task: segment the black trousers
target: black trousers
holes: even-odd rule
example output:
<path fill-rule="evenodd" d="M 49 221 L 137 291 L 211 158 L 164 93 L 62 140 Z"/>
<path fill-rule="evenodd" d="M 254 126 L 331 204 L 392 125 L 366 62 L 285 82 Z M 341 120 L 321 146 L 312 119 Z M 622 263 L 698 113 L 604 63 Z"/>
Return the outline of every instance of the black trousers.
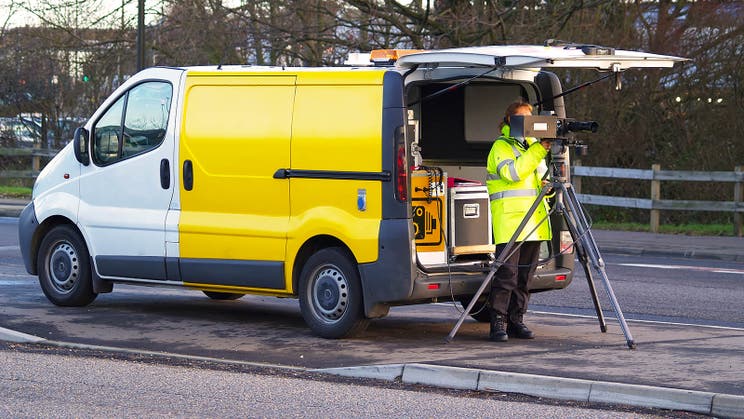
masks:
<path fill-rule="evenodd" d="M 492 313 L 511 320 L 516 318 L 515 316 L 526 312 L 530 296 L 528 285 L 535 272 L 539 258 L 540 242 L 536 241 L 526 241 L 514 252 L 515 245 L 512 249 L 513 253 L 496 272 L 491 284 L 490 303 Z M 498 244 L 495 253 L 497 257 L 507 244 Z"/>

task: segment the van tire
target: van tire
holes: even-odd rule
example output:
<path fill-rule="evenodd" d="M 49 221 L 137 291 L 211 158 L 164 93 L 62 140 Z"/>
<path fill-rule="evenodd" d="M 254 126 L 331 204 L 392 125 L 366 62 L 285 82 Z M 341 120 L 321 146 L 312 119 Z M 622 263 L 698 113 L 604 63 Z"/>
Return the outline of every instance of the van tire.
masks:
<path fill-rule="evenodd" d="M 307 261 L 302 269 L 299 284 L 299 296 L 301 312 L 305 321 L 314 333 L 324 338 L 335 339 L 354 336 L 360 334 L 367 328 L 369 321 L 364 315 L 364 309 L 360 277 L 356 265 L 342 248 L 326 248 L 315 253 Z"/>
<path fill-rule="evenodd" d="M 70 225 L 61 225 L 53 228 L 46 234 L 40 245 L 37 266 L 39 279 L 42 290 L 48 299 L 57 306 L 84 306 L 90 304 L 97 296 L 93 289 L 90 260 L 88 249 L 79 233 Z"/>
<path fill-rule="evenodd" d="M 216 300 L 235 300 L 241 298 L 246 294 L 236 293 L 217 292 L 209 291 L 202 291 L 205 295 L 211 299 Z"/>

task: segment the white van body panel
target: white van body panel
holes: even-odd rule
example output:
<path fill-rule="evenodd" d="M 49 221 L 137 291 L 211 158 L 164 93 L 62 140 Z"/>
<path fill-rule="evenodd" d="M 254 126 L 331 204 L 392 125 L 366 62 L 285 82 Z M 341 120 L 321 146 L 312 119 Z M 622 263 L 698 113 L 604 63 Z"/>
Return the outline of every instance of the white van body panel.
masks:
<path fill-rule="evenodd" d="M 409 74 L 406 78 L 406 83 L 408 84 L 419 81 L 445 80 L 450 79 L 472 77 L 483 77 L 498 78 L 513 81 L 518 81 L 533 82 L 535 77 L 538 73 L 540 69 L 501 68 L 495 69 L 491 68 L 485 75 L 483 67 L 471 68 L 436 66 L 432 68 L 426 68 Z"/>
<path fill-rule="evenodd" d="M 172 98 L 165 137 L 160 145 L 154 149 L 107 166 L 100 166 L 92 161 L 88 166 L 82 166 L 80 180 L 80 203 L 78 224 L 87 240 L 91 257 L 95 261 L 96 271 L 101 274 L 96 256 L 109 255 L 118 257 L 127 256 L 165 257 L 165 232 L 166 218 L 177 183 L 175 161 L 175 134 L 177 123 L 176 113 L 180 79 L 183 69 L 152 68 L 139 73 L 130 79 L 113 94 L 86 124 L 92 140 L 95 135 L 94 127 L 99 118 L 125 93 L 142 82 L 151 81 L 166 81 L 172 85 Z M 160 181 L 160 165 L 162 160 L 168 160 L 170 168 L 170 185 L 168 189 L 162 189 Z"/>
<path fill-rule="evenodd" d="M 687 60 L 679 57 L 616 49 L 606 55 L 588 55 L 581 48 L 590 46 L 548 46 L 526 45 L 512 45 L 510 46 L 491 46 L 458 48 L 416 53 L 403 56 L 396 62 L 396 66 L 403 68 L 410 68 L 415 65 L 434 64 L 441 66 L 473 66 L 524 68 L 580 68 L 595 69 L 603 71 L 621 71 L 631 68 L 671 68 L 675 63 Z"/>
<path fill-rule="evenodd" d="M 165 217 L 171 196 L 170 191 L 159 191 L 159 176 L 157 163 L 163 158 L 170 158 L 173 152 L 172 141 L 168 145 L 166 140 L 159 149 L 145 155 L 141 155 L 109 167 L 84 167 L 80 182 L 81 204 L 79 214 L 79 225 L 89 238 L 90 252 L 92 256 L 101 255 L 115 255 L 164 256 L 165 230 Z M 148 174 L 144 176 L 132 176 L 132 173 Z"/>
<path fill-rule="evenodd" d="M 181 169 L 179 166 L 180 159 L 178 146 L 181 136 L 181 122 L 182 117 L 185 97 L 184 90 L 187 72 L 183 71 L 180 75 L 177 82 L 174 82 L 173 102 L 172 107 L 171 116 L 177 122 L 170 127 L 175 138 L 174 144 L 173 157 L 171 161 L 171 180 L 173 192 L 165 222 L 165 254 L 166 258 L 176 258 L 180 257 L 179 237 L 179 226 L 181 211 L 181 188 L 179 187 L 181 179 Z"/>
<path fill-rule="evenodd" d="M 40 224 L 50 216 L 64 216 L 73 222 L 77 221 L 79 201 L 79 181 L 80 165 L 74 155 L 72 144 L 67 144 L 42 171 L 37 178 L 34 188 L 33 197 L 36 216 Z"/>

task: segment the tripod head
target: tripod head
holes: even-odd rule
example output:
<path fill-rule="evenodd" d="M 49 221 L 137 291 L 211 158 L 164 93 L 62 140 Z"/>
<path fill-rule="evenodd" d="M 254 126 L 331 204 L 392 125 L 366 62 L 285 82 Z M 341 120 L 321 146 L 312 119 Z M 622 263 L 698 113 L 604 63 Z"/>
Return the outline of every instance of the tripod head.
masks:
<path fill-rule="evenodd" d="M 566 183 L 570 182 L 570 165 L 569 146 L 570 144 L 567 139 L 554 139 L 551 143 L 550 154 L 551 152 L 550 164 L 552 168 L 551 175 L 554 182 Z"/>

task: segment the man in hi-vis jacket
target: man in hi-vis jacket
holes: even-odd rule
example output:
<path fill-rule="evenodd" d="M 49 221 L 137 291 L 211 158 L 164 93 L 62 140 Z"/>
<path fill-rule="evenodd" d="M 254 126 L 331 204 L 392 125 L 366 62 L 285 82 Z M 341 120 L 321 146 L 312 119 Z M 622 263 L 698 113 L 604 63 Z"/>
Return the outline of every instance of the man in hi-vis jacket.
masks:
<path fill-rule="evenodd" d="M 510 136 L 509 120 L 512 115 L 532 115 L 532 105 L 516 101 L 507 108 L 502 126 L 502 135 L 493 144 L 487 160 L 487 181 L 496 255 L 498 256 L 512 236 L 539 194 L 542 186 L 539 167 L 544 168 L 544 160 L 550 147 L 550 141 L 539 141 L 534 138 L 515 138 Z M 547 215 L 549 208 L 545 200 L 539 206 L 519 236 L 511 254 L 497 271 L 491 285 L 490 299 L 491 321 L 489 339 L 496 342 L 506 342 L 509 336 L 524 339 L 531 339 L 535 336 L 524 324 L 523 317 L 526 312 L 530 295 L 527 284 L 535 272 L 539 257 L 540 241 L 551 240 L 551 228 Z"/>

